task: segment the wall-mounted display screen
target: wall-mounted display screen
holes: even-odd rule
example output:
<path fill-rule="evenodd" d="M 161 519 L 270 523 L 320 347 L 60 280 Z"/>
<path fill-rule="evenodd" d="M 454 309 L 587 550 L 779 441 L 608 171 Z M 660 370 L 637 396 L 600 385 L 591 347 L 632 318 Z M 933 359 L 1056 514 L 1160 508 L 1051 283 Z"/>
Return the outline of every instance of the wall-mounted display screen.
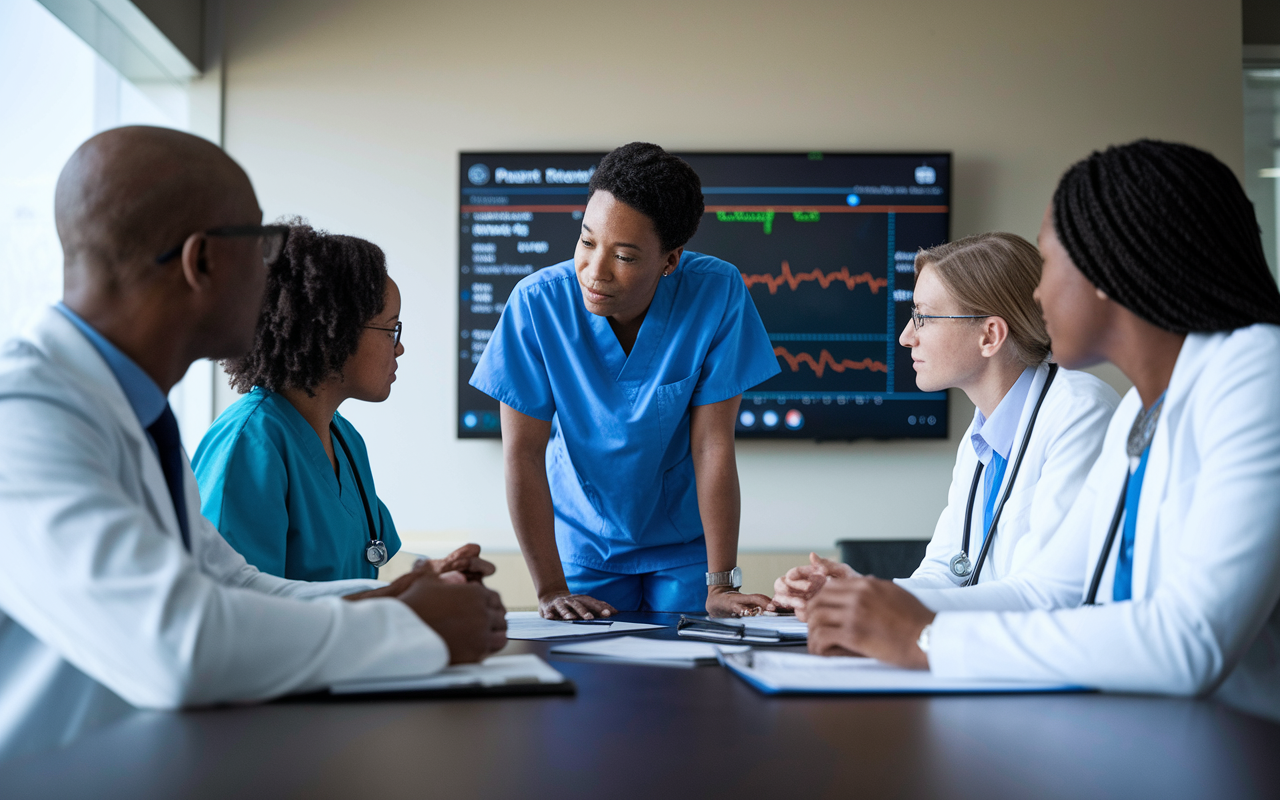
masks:
<path fill-rule="evenodd" d="M 947 437 L 947 393 L 918 391 L 908 350 L 896 342 L 910 316 L 915 252 L 948 240 L 952 157 L 944 153 L 679 153 L 700 175 L 707 209 L 698 231 L 686 248 L 724 259 L 738 268 L 768 332 L 782 373 L 745 393 L 737 422 L 739 438 L 839 439 Z M 535 270 L 573 258 L 592 173 L 604 153 L 462 153 L 460 169 L 458 436 L 462 438 L 499 436 L 498 402 L 467 385 L 514 284 Z"/>

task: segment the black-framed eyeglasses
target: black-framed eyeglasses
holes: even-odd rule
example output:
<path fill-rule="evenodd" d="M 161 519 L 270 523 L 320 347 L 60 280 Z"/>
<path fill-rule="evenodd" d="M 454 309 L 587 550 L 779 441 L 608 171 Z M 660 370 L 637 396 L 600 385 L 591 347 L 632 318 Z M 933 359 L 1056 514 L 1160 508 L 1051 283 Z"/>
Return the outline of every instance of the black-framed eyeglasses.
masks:
<path fill-rule="evenodd" d="M 399 345 L 401 340 L 401 336 L 403 325 L 402 321 L 397 321 L 393 328 L 366 325 L 362 327 L 369 329 L 378 330 L 393 333 L 394 345 Z"/>
<path fill-rule="evenodd" d="M 209 229 L 202 232 L 207 236 L 226 237 L 260 237 L 264 264 L 268 265 L 279 257 L 289 233 L 289 225 L 231 225 Z M 156 264 L 163 264 L 179 256 L 185 244 L 185 241 L 156 257 Z"/>
<path fill-rule="evenodd" d="M 917 308 L 913 306 L 911 312 L 914 329 L 917 331 L 923 327 L 926 320 L 935 319 L 984 319 L 994 315 L 930 315 L 920 314 Z"/>

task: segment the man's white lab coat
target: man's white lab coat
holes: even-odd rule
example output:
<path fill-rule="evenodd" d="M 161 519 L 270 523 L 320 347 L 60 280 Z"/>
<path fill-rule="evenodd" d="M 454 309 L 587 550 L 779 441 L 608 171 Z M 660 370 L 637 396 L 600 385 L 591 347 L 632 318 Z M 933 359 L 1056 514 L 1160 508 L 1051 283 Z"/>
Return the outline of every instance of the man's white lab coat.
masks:
<path fill-rule="evenodd" d="M 405 605 L 391 598 L 347 603 L 338 596 L 377 585 L 367 581 L 304 583 L 275 578 L 248 565 L 201 515 L 196 480 L 187 466 L 185 485 L 192 551 L 186 552 L 160 463 L 115 377 L 96 350 L 65 316 L 52 309 L 26 334 L 8 342 L 0 354 L 0 759 L 69 742 L 85 730 L 123 716 L 131 706 L 164 709 L 223 702 L 250 701 L 321 688 L 341 679 L 402 675 L 437 670 L 449 661 L 446 644 Z"/>

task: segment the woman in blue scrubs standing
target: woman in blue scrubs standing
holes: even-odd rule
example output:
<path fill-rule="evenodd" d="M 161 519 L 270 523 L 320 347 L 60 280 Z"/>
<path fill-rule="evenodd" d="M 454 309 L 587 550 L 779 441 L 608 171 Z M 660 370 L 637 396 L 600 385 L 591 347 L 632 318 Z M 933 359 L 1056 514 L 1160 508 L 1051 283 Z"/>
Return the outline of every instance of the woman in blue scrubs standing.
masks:
<path fill-rule="evenodd" d="M 757 613 L 770 603 L 768 596 L 740 594 L 741 572 L 736 565 L 740 502 L 734 447 L 734 424 L 742 392 L 780 372 L 772 348 L 737 268 L 719 259 L 683 250 L 699 225 L 704 209 L 700 180 L 689 165 L 653 144 L 631 143 L 608 153 L 594 173 L 574 259 L 540 270 L 516 285 L 470 383 L 500 401 L 508 502 L 513 524 L 538 592 L 541 615 L 552 619 L 594 618 L 623 610 L 706 612 L 723 617 Z"/>
<path fill-rule="evenodd" d="M 295 580 L 322 581 L 377 577 L 379 567 L 398 551 L 401 543 L 389 510 L 378 497 L 363 438 L 336 409 L 348 399 L 379 403 L 388 398 L 403 346 L 400 342 L 400 292 L 388 274 L 382 250 L 366 240 L 318 231 L 305 224 L 293 224 L 281 257 L 271 265 L 254 347 L 245 357 L 224 363 L 234 387 L 246 394 L 219 416 L 201 442 L 192 463 L 199 484 L 203 513 L 238 552 L 261 571 Z M 460 570 L 474 578 L 494 570 L 478 558 L 479 546 L 469 545 L 430 565 L 439 573 Z"/>

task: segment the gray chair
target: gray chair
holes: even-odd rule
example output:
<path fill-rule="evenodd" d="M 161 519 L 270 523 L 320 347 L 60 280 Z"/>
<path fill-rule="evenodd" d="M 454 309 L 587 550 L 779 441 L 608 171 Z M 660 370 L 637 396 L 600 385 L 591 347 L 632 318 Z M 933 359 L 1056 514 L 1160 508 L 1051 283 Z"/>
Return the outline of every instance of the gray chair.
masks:
<path fill-rule="evenodd" d="M 910 576 L 923 560 L 928 540 L 860 540 L 840 540 L 836 542 L 841 560 L 863 575 L 873 575 L 881 579 L 904 578 Z"/>

